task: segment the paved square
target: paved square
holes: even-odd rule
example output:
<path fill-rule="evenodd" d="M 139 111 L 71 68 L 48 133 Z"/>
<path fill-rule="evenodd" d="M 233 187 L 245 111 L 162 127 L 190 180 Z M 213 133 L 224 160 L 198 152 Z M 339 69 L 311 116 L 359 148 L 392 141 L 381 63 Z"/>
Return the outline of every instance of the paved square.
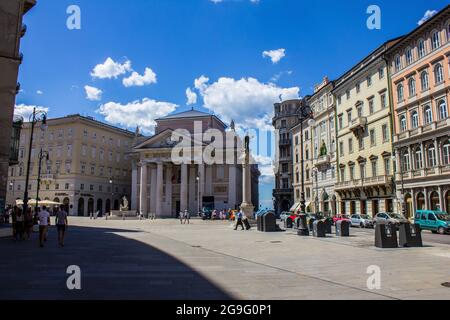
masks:
<path fill-rule="evenodd" d="M 28 299 L 32 298 L 49 299 L 450 299 L 450 289 L 440 285 L 450 281 L 450 246 L 432 242 L 422 248 L 381 250 L 373 247 L 373 232 L 356 229 L 352 229 L 352 237 L 346 239 L 331 237 L 324 239 L 300 238 L 291 231 L 276 233 L 262 233 L 255 231 L 234 231 L 228 222 L 192 220 L 191 225 L 181 225 L 175 220 L 139 221 L 121 221 L 91 220 L 84 218 L 70 218 L 70 225 L 65 248 L 58 248 L 56 238 L 56 230 L 52 229 L 47 246 L 42 249 L 38 247 L 36 234 L 30 242 L 15 242 L 8 238 L 0 238 L 0 249 L 6 258 L 0 265 L 0 299 Z M 70 265 L 79 265 L 82 273 L 82 291 L 69 291 L 66 286 L 66 268 Z M 381 290 L 369 290 L 366 285 L 368 277 L 367 268 L 372 265 L 381 267 Z"/>

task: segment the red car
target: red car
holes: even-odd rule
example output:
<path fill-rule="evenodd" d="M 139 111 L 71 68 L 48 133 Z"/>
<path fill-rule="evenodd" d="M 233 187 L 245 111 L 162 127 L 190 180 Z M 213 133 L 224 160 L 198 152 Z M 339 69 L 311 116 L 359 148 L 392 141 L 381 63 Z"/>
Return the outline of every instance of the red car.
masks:
<path fill-rule="evenodd" d="M 333 221 L 334 225 L 337 221 L 345 220 L 351 223 L 351 219 L 349 215 L 343 215 L 341 214 L 333 217 Z"/>

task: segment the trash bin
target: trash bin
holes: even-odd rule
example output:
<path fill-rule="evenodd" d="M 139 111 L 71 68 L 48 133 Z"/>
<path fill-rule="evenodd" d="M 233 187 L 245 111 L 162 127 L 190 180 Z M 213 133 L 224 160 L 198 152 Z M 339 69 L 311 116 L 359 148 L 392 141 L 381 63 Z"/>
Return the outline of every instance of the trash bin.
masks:
<path fill-rule="evenodd" d="M 314 218 L 310 218 L 310 220 L 308 222 L 308 227 L 310 232 L 313 232 L 313 228 L 314 222 L 317 220 Z"/>
<path fill-rule="evenodd" d="M 293 228 L 293 222 L 291 218 L 289 217 L 287 217 L 284 222 L 284 227 L 287 229 Z"/>
<path fill-rule="evenodd" d="M 300 236 L 309 236 L 310 233 L 308 228 L 307 219 L 306 215 L 301 215 L 296 219 L 298 223 L 298 229 L 297 234 Z"/>
<path fill-rule="evenodd" d="M 262 215 L 257 215 L 257 230 L 259 231 L 263 231 L 262 228 L 263 228 L 262 223 Z"/>
<path fill-rule="evenodd" d="M 387 224 L 377 223 L 375 230 L 375 246 L 379 248 L 398 248 L 397 232 L 396 227 L 394 224 Z"/>
<path fill-rule="evenodd" d="M 325 224 L 322 220 L 318 220 L 313 222 L 313 236 L 315 237 L 322 238 L 326 237 L 326 228 Z"/>
<path fill-rule="evenodd" d="M 405 224 L 401 224 L 399 227 L 399 246 L 402 247 L 423 247 L 421 232 L 422 231 L 420 225 L 416 224 L 413 224 L 407 223 Z"/>
<path fill-rule="evenodd" d="M 324 220 L 326 228 L 326 233 L 328 234 L 332 234 L 332 230 L 333 220 L 331 218 L 327 218 Z"/>
<path fill-rule="evenodd" d="M 271 212 L 268 212 L 262 216 L 262 232 L 274 232 L 278 231 L 275 214 Z"/>
<path fill-rule="evenodd" d="M 336 222 L 336 236 L 341 237 L 349 237 L 350 235 L 350 222 L 346 220 L 340 220 Z"/>

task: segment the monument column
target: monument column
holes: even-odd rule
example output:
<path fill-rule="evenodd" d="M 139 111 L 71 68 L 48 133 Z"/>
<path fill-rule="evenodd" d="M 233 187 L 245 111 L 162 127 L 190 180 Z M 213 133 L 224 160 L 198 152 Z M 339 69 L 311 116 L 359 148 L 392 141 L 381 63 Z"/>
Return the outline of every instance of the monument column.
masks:
<path fill-rule="evenodd" d="M 156 177 L 156 215 L 157 217 L 161 217 L 163 213 L 163 171 L 164 167 L 162 162 L 158 162 L 156 172 L 157 170 Z"/>
<path fill-rule="evenodd" d="M 235 209 L 238 204 L 237 201 L 236 196 L 237 176 L 236 171 L 236 166 L 234 165 L 230 165 L 229 168 L 229 175 L 228 180 L 229 178 L 228 195 L 228 200 L 229 208 L 234 209 Z"/>
<path fill-rule="evenodd" d="M 141 163 L 141 167 L 140 186 L 140 211 L 141 215 L 142 215 L 146 216 L 148 212 L 147 203 L 147 163 Z M 112 202 L 113 204 L 113 199 Z"/>
<path fill-rule="evenodd" d="M 180 209 L 183 213 L 187 208 L 188 210 L 188 171 L 187 164 L 183 163 L 182 165 L 181 163 L 181 178 L 180 199 Z"/>
<path fill-rule="evenodd" d="M 137 211 L 138 207 L 138 168 L 135 160 L 133 160 L 132 163 L 132 181 L 131 200 L 131 210 L 133 211 Z"/>
<path fill-rule="evenodd" d="M 203 164 L 199 164 L 198 169 L 199 183 L 198 187 L 199 189 L 199 209 L 202 210 L 203 206 L 203 197 L 205 193 L 205 165 Z"/>
<path fill-rule="evenodd" d="M 251 200 L 251 177 L 250 154 L 250 136 L 245 136 L 245 142 L 243 172 L 243 202 L 241 205 L 241 209 L 245 215 L 249 219 L 253 219 L 254 207 Z"/>

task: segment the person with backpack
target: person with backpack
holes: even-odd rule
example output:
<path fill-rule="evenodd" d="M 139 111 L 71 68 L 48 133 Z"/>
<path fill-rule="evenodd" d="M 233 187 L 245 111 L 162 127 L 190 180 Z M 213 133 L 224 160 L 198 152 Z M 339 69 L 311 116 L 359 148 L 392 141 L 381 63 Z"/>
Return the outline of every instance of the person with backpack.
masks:
<path fill-rule="evenodd" d="M 243 214 L 241 209 L 236 215 L 236 221 L 235 230 L 237 230 L 240 225 L 243 231 L 244 230 L 245 230 L 243 222 Z"/>

